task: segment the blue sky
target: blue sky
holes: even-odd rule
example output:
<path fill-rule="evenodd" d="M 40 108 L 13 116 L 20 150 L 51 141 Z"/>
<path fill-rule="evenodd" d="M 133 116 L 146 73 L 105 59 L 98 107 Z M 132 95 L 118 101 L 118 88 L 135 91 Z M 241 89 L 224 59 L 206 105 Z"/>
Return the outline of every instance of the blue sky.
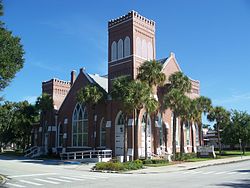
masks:
<path fill-rule="evenodd" d="M 156 54 L 157 58 L 167 57 L 171 51 L 173 51 L 184 73 L 201 82 L 201 94 L 210 97 L 215 105 L 221 105 L 229 109 L 234 109 L 250 111 L 250 10 L 250 1 L 246 0 L 188 0 L 179 0 L 171 1 L 167 0 L 157 1 L 128 1 L 112 0 L 98 1 L 66 0 L 3 0 L 5 11 L 3 19 L 9 29 L 16 35 L 20 36 L 25 50 L 25 66 L 16 76 L 10 86 L 1 93 L 7 100 L 16 101 L 27 99 L 32 102 L 41 94 L 41 82 L 55 77 L 66 80 L 70 80 L 70 71 L 74 69 L 78 71 L 83 66 L 89 73 L 107 74 L 107 21 L 127 13 L 131 10 L 135 10 L 146 17 L 156 21 Z"/>

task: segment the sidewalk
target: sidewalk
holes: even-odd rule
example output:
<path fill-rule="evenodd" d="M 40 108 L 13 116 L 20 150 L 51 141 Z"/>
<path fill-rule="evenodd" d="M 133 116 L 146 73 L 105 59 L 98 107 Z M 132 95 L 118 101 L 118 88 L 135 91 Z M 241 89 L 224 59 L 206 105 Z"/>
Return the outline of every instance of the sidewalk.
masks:
<path fill-rule="evenodd" d="M 160 167 L 147 167 L 144 169 L 133 171 L 128 172 L 128 173 L 133 174 L 148 174 L 153 173 L 151 174 L 162 173 L 175 172 L 180 171 L 194 169 L 210 166 L 217 165 L 225 164 L 230 163 L 239 162 L 247 160 L 250 160 L 250 156 L 243 156 L 242 158 L 240 157 L 234 157 L 222 159 L 217 159 L 205 161 L 195 162 L 186 162 L 179 164 L 166 166 Z"/>

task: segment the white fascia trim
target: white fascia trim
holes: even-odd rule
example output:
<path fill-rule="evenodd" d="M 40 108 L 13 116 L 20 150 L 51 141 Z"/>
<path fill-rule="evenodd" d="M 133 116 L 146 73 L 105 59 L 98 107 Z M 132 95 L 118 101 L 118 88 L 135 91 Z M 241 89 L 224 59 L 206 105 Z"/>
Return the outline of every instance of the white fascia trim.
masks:
<path fill-rule="evenodd" d="M 83 70 L 83 74 L 86 76 L 90 83 L 94 83 L 93 79 L 91 78 L 85 70 Z"/>
<path fill-rule="evenodd" d="M 172 58 L 173 58 L 180 72 L 182 72 L 182 71 L 175 57 L 171 56 L 170 56 L 163 65 L 162 72 L 168 64 Z"/>

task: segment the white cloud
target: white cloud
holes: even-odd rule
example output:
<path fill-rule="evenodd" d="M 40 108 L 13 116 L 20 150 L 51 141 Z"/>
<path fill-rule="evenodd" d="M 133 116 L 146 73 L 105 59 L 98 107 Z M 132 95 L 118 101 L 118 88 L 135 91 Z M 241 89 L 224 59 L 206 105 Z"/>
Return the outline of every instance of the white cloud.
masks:
<path fill-rule="evenodd" d="M 229 97 L 221 99 L 214 99 L 213 102 L 217 104 L 225 104 L 239 102 L 250 101 L 250 93 L 245 93 L 243 94 L 233 95 Z"/>

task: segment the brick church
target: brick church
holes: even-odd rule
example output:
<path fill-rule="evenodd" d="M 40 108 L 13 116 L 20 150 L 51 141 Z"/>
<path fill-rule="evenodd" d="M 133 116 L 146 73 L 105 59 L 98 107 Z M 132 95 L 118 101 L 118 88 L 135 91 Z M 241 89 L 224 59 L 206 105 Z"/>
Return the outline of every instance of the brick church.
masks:
<path fill-rule="evenodd" d="M 104 76 L 96 74 L 89 74 L 83 67 L 77 72 L 72 70 L 70 81 L 65 81 L 57 79 L 52 79 L 42 83 L 42 92 L 47 93 L 51 95 L 54 103 L 54 111 L 42 118 L 46 120 L 33 128 L 33 145 L 44 148 L 44 152 L 54 152 L 59 153 L 63 152 L 78 151 L 98 149 L 102 150 L 107 149 L 112 150 L 112 156 L 122 156 L 124 144 L 124 123 L 123 110 L 117 102 L 113 101 L 109 94 L 111 89 L 112 80 L 122 75 L 129 75 L 134 79 L 136 79 L 138 68 L 142 63 L 148 60 L 156 59 L 155 22 L 144 17 L 133 10 L 127 14 L 112 20 L 108 21 L 108 74 Z M 132 114 L 128 122 L 128 155 L 133 156 L 135 150 L 137 150 L 140 158 L 145 155 L 145 141 L 149 142 L 147 150 L 149 154 L 156 155 L 163 151 L 170 153 L 172 152 L 172 141 L 173 119 L 171 110 L 167 109 L 162 113 L 158 113 L 155 118 L 151 117 L 148 123 L 148 136 L 146 139 L 144 127 L 145 123 L 145 111 L 141 110 L 139 118 L 138 148 L 134 148 L 134 125 L 133 116 Z M 78 103 L 76 99 L 76 95 L 80 88 L 92 83 L 96 84 L 106 92 L 108 96 L 106 100 L 97 104 L 95 115 L 92 108 Z M 180 126 L 184 126 L 184 146 L 185 152 L 196 151 L 196 147 L 202 143 L 201 135 L 199 133 L 198 126 L 194 124 L 186 125 L 180 125 L 180 120 L 177 119 L 176 145 L 178 151 L 180 147 Z M 162 72 L 168 77 L 173 73 L 181 70 L 178 64 L 174 53 L 170 53 L 169 57 L 158 60 L 163 66 Z M 199 81 L 190 79 L 192 84 L 192 89 L 188 97 L 195 98 L 199 96 Z M 160 98 L 163 94 L 157 91 L 156 98 Z"/>

